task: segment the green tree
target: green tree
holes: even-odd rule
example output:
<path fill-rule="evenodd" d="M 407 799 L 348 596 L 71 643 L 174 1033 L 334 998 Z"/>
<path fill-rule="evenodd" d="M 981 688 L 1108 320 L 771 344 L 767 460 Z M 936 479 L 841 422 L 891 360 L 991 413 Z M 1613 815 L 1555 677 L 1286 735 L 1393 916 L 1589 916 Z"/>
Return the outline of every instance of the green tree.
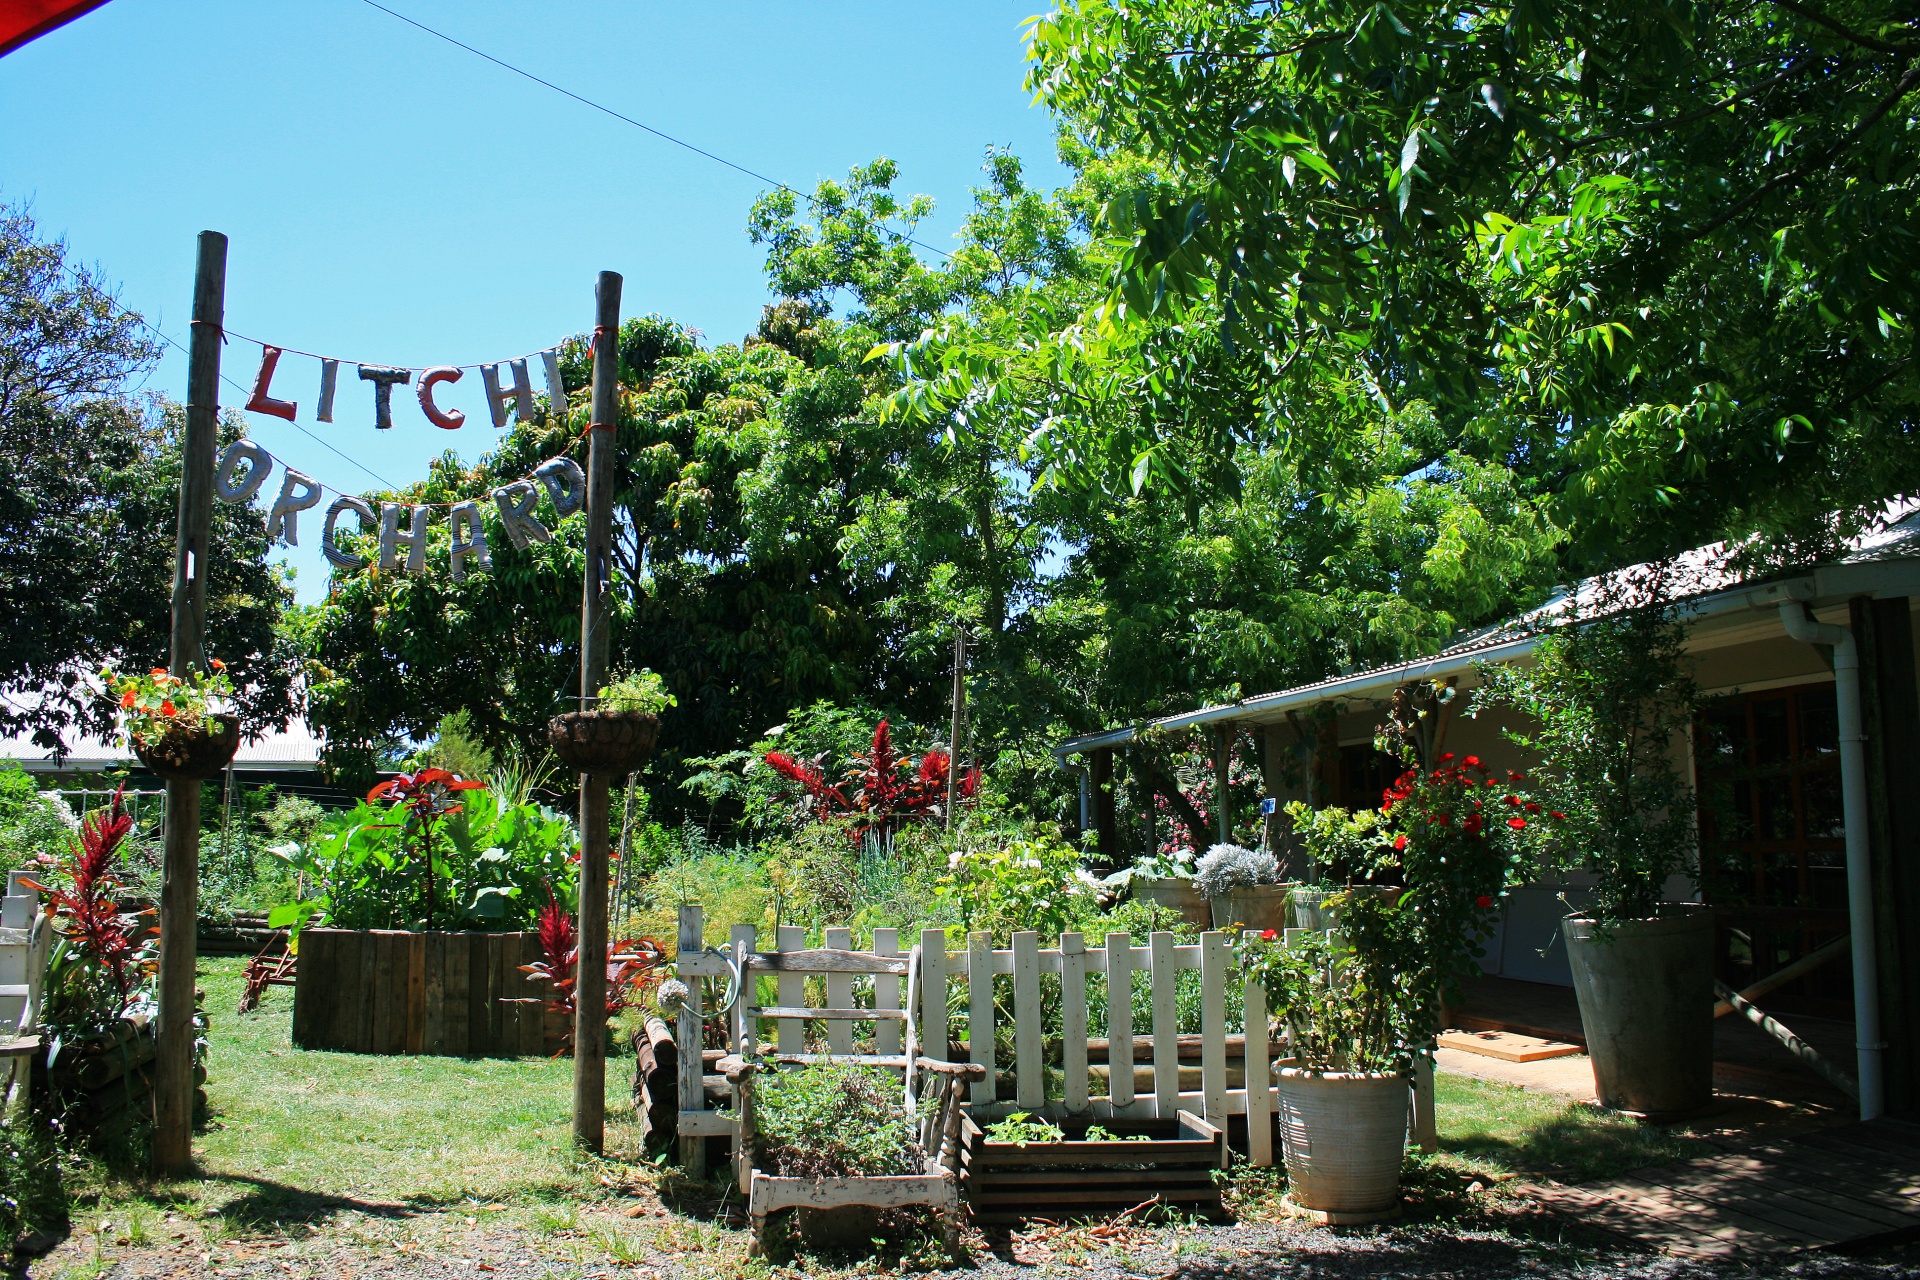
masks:
<path fill-rule="evenodd" d="M 157 397 L 140 404 L 118 393 L 127 376 L 149 365 L 156 352 L 136 316 L 123 310 L 100 275 L 68 261 L 64 243 L 40 239 L 31 216 L 21 207 L 0 206 L 0 470 L 0 608 L 8 621 L 0 640 L 0 733 L 31 731 L 38 745 L 57 748 L 75 732 L 106 733 L 115 711 L 87 681 L 109 660 L 127 668 L 167 662 L 183 411 Z M 281 572 L 267 562 L 263 515 L 255 509 L 215 504 L 207 609 L 208 651 L 229 663 L 248 731 L 284 723 L 293 710 L 294 651 L 278 627 L 292 593 Z M 236 415 L 221 424 L 222 444 L 241 432 Z"/>
<path fill-rule="evenodd" d="M 1864 0 L 1820 9 L 1783 0 L 1742 7 L 1600 1 L 1493 9 L 1445 3 L 1244 4 L 1197 0 L 1138 5 L 1068 0 L 1031 29 L 1032 87 L 1100 147 L 1142 149 L 1169 181 L 1109 198 L 1102 223 L 1120 240 L 1104 302 L 1076 322 L 1124 349 L 1123 334 L 1194 322 L 1215 327 L 1258 370 L 1260 438 L 1314 468 L 1349 465 L 1356 436 L 1347 417 L 1313 411 L 1329 388 L 1358 387 L 1391 410 L 1420 399 L 1435 406 L 1444 446 L 1513 467 L 1551 493 L 1577 562 L 1605 561 L 1758 530 L 1794 551 L 1818 550 L 1885 499 L 1920 486 L 1913 324 L 1916 148 L 1909 103 L 1920 78 L 1920 38 L 1905 7 Z M 1117 431 L 1088 414 L 1067 419 L 1080 454 L 1105 457 Z"/>

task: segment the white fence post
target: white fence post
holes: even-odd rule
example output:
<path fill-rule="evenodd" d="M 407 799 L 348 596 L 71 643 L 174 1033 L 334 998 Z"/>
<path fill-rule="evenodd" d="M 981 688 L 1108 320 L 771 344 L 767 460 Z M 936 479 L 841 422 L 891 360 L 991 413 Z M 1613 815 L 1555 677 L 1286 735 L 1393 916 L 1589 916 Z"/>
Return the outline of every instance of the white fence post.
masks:
<path fill-rule="evenodd" d="M 920 1051 L 923 1056 L 936 1061 L 949 1061 L 949 1037 L 947 1011 L 947 973 L 944 929 L 926 928 L 921 931 L 921 963 L 920 967 L 921 999 L 919 1030 L 922 1041 Z"/>
<path fill-rule="evenodd" d="M 1079 932 L 1062 933 L 1060 941 L 1062 964 L 1062 1048 L 1064 1079 L 1064 1106 L 1069 1115 L 1082 1115 L 1090 1110 L 1088 1083 L 1088 1036 L 1086 991 L 1088 959 L 1083 937 Z"/>
<path fill-rule="evenodd" d="M 875 975 L 875 1008 L 882 1010 L 897 1010 L 901 1008 L 901 979 L 895 975 Z M 884 1055 L 895 1055 L 902 1052 L 901 1024 L 897 1021 L 885 1020 L 877 1023 L 875 1029 L 875 1052 Z M 875 928 L 873 932 L 873 951 L 883 956 L 895 956 L 899 955 L 898 930 L 891 928 Z"/>
<path fill-rule="evenodd" d="M 679 1084 L 679 1107 L 681 1114 L 705 1110 L 703 1040 L 701 1009 L 700 979 L 685 980 L 688 995 L 678 1018 Z M 703 949 L 703 908 L 696 903 L 679 908 L 677 955 L 685 957 Z M 683 1128 L 679 1141 L 681 1166 L 691 1175 L 696 1176 L 705 1172 L 705 1137 L 700 1134 L 686 1135 Z"/>
<path fill-rule="evenodd" d="M 971 1085 L 972 1102 L 977 1105 L 992 1104 L 997 1098 L 995 1047 L 995 1014 L 993 1000 L 994 954 L 990 932 L 973 931 L 968 934 L 969 1036 L 969 1061 L 985 1066 L 986 1076 Z"/>
<path fill-rule="evenodd" d="M 1206 931 L 1200 936 L 1202 1033 L 1202 1076 L 1203 1118 L 1222 1129 L 1226 1128 L 1226 1048 L 1225 983 L 1229 952 L 1226 935 L 1218 931 Z"/>
<path fill-rule="evenodd" d="M 1038 934 L 1032 931 L 1016 931 L 1012 935 L 1015 1037 L 1016 1101 L 1021 1110 L 1038 1111 L 1045 1103 L 1039 975 Z"/>
<path fill-rule="evenodd" d="M 805 974 L 781 972 L 776 980 L 778 1004 L 787 1007 L 799 1007 L 805 1005 Z M 778 1048 L 780 1053 L 799 1053 L 804 1051 L 806 1026 L 798 1019 L 778 1019 L 776 1034 Z M 782 925 L 777 928 L 776 939 L 777 950 L 784 953 L 805 950 L 806 930 L 798 926 Z"/>
<path fill-rule="evenodd" d="M 1111 1104 L 1115 1108 L 1132 1105 L 1134 1099 L 1134 1062 L 1132 1033 L 1131 938 L 1128 933 L 1108 933 L 1105 946 L 1108 1016 L 1108 1091 Z"/>
<path fill-rule="evenodd" d="M 853 975 L 844 973 L 828 973 L 825 983 L 826 1006 L 830 1008 L 853 1008 Z M 854 1051 L 854 1025 L 851 1021 L 836 1019 L 827 1023 L 829 1051 L 837 1055 L 851 1055 Z M 851 932 L 848 927 L 828 927 L 823 930 L 823 946 L 829 949 L 852 950 Z"/>
<path fill-rule="evenodd" d="M 1274 1161 L 1271 1124 L 1274 1102 L 1271 1087 L 1271 1060 L 1266 993 L 1262 984 L 1250 979 L 1244 985 L 1244 1021 L 1246 1084 L 1246 1108 L 1250 1162 L 1255 1166 L 1271 1166 Z M 1243 934 L 1242 945 L 1249 946 L 1258 935 L 1251 930 Z"/>
<path fill-rule="evenodd" d="M 1180 1088 L 1179 1082 L 1177 1026 L 1175 937 L 1171 932 L 1155 931 L 1150 934 L 1150 971 L 1152 991 L 1153 1065 L 1156 1116 L 1162 1119 L 1173 1119 L 1178 1109 Z"/>

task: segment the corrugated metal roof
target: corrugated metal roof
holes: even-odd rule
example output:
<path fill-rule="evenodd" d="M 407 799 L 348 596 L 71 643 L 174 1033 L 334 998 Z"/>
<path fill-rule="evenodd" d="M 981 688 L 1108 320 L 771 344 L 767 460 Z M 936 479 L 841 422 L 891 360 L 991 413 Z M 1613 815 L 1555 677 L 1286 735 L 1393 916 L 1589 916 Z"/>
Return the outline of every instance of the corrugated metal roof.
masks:
<path fill-rule="evenodd" d="M 1572 592 L 1562 589 L 1532 610 L 1494 624 L 1460 633 L 1450 644 L 1432 656 L 1401 663 L 1355 670 L 1312 683 L 1153 720 L 1141 725 L 1119 727 L 1066 739 L 1053 749 L 1059 759 L 1087 750 L 1122 745 L 1146 729 L 1175 731 L 1224 720 L 1263 722 L 1283 717 L 1287 711 L 1334 698 L 1384 693 L 1401 684 L 1460 673 L 1480 661 L 1509 661 L 1525 655 L 1537 637 L 1575 606 L 1590 604 L 1611 579 L 1623 578 L 1650 567 L 1640 565 L 1584 580 Z M 1729 546 L 1722 541 L 1676 556 L 1668 579 L 1676 599 L 1688 602 L 1697 617 L 1752 608 L 1749 597 L 1766 593 L 1768 608 L 1780 598 L 1820 599 L 1830 596 L 1877 593 L 1884 585 L 1897 594 L 1920 594 L 1920 578 L 1910 571 L 1920 565 L 1920 506 L 1890 507 L 1882 528 L 1853 540 L 1846 554 L 1808 569 L 1743 576 L 1729 568 Z"/>
<path fill-rule="evenodd" d="M 0 759 L 16 760 L 30 772 L 56 771 L 71 773 L 93 772 L 137 765 L 131 750 L 89 735 L 70 741 L 70 748 L 56 765 L 51 750 L 32 743 L 30 734 L 24 733 L 0 741 Z M 298 717 L 283 730 L 272 731 L 257 742 L 242 742 L 235 758 L 235 768 L 259 771 L 302 771 L 316 769 L 325 741 Z"/>

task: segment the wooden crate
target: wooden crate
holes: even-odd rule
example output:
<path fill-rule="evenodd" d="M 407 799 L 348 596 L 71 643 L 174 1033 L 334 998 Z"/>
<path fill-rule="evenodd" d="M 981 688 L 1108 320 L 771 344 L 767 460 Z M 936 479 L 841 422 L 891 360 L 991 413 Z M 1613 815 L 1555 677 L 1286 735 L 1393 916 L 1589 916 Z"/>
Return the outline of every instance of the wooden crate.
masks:
<path fill-rule="evenodd" d="M 547 986 L 519 969 L 541 957 L 537 934 L 320 929 L 302 931 L 296 975 L 292 1042 L 300 1048 L 365 1053 L 453 1056 L 519 1056 L 553 1053 L 542 1008 Z"/>
<path fill-rule="evenodd" d="M 1088 1141 L 1084 1136 L 1092 1120 L 1059 1120 L 1066 1141 L 1020 1144 L 989 1140 L 970 1115 L 963 1120 L 963 1185 L 975 1219 L 985 1224 L 1010 1224 L 1028 1218 L 1106 1218 L 1154 1200 L 1187 1212 L 1211 1215 L 1221 1212 L 1220 1188 L 1213 1175 L 1227 1163 L 1226 1132 L 1183 1109 L 1171 1120 L 1106 1119 L 1097 1121 L 1119 1139 Z M 1126 1140 L 1144 1134 L 1146 1141 Z"/>

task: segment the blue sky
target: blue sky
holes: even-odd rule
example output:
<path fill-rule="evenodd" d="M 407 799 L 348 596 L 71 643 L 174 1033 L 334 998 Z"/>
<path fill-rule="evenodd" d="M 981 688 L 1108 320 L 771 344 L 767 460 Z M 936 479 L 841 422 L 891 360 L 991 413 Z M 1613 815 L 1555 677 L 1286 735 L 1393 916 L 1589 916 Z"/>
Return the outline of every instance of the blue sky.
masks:
<path fill-rule="evenodd" d="M 230 236 L 226 315 L 231 329 L 291 347 L 377 364 L 467 364 L 535 351 L 591 325 L 594 273 L 612 268 L 625 276 L 625 315 L 659 311 L 701 329 L 710 342 L 736 341 L 753 328 L 768 296 L 744 219 L 763 184 L 524 80 L 355 0 L 116 0 L 0 61 L 0 199 L 30 201 L 43 234 L 66 236 L 75 255 L 123 285 L 123 302 L 185 343 L 197 231 L 210 227 Z M 388 7 L 693 144 L 801 189 L 883 154 L 901 164 L 900 191 L 932 194 L 939 208 L 917 237 L 944 247 L 964 215 L 988 144 L 1013 147 L 1038 185 L 1061 184 L 1049 119 L 1022 88 L 1021 27 L 1035 0 L 969 0 L 964 4 L 842 3 L 672 4 L 583 0 L 541 4 L 384 0 Z M 396 396 L 396 430 L 373 431 L 370 391 L 344 368 L 333 425 L 311 419 L 319 366 L 288 355 L 273 390 L 300 403 L 300 423 L 390 482 L 409 483 L 446 447 L 474 459 L 494 440 L 473 373 L 438 398 L 469 415 L 458 433 L 430 427 L 407 396 Z M 376 481 L 277 418 L 251 417 L 254 439 L 331 487 L 360 490 Z M 303 601 L 325 594 L 315 529 L 290 554 Z M 184 399 L 185 357 L 169 351 L 146 385 Z M 223 372 L 250 386 L 259 349 L 237 341 L 227 348 Z"/>

